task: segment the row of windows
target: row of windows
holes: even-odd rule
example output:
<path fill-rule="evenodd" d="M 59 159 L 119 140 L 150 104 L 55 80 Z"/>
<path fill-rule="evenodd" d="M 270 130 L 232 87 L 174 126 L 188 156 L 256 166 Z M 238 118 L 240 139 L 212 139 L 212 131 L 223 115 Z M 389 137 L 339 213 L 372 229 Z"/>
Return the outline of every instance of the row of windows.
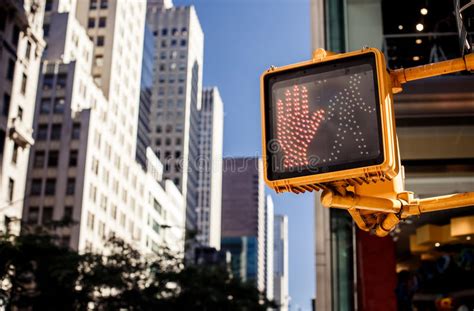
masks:
<path fill-rule="evenodd" d="M 107 9 L 108 7 L 108 0 L 90 0 L 89 7 L 90 10 L 95 10 L 99 8 L 102 9 Z M 99 4 L 100 1 L 100 6 Z"/>
<path fill-rule="evenodd" d="M 165 51 L 161 51 L 160 54 L 160 58 L 161 60 L 165 60 L 168 58 L 173 60 L 178 58 L 178 51 L 169 51 L 171 52 Z M 179 54 L 179 59 L 186 59 L 187 53 L 187 51 L 180 51 Z"/>
<path fill-rule="evenodd" d="M 169 83 L 169 84 L 173 84 L 177 81 L 179 83 L 184 83 L 185 81 L 185 76 L 184 74 L 180 74 L 176 80 L 176 76 L 172 75 L 168 75 L 168 77 L 166 80 L 164 76 L 160 76 L 158 80 L 160 84 Z"/>
<path fill-rule="evenodd" d="M 28 210 L 28 214 L 26 219 L 29 224 L 37 224 L 40 220 L 40 208 L 37 206 L 30 206 Z M 53 222 L 54 208 L 51 206 L 44 206 L 42 209 L 41 224 L 47 224 Z M 63 219 L 67 220 L 71 220 L 73 215 L 73 206 L 65 206 L 63 214 Z"/>
<path fill-rule="evenodd" d="M 34 155 L 33 166 L 35 168 L 44 168 L 45 164 L 47 164 L 47 167 L 58 167 L 59 157 L 60 153 L 59 150 L 49 150 L 47 155 L 45 150 L 36 150 Z M 76 167 L 78 163 L 78 150 L 70 150 L 68 163 L 69 167 Z"/>
<path fill-rule="evenodd" d="M 157 146 L 161 146 L 162 144 L 162 140 L 161 138 L 157 138 L 155 141 L 155 145 Z M 170 146 L 172 142 L 171 143 L 171 138 L 166 138 L 165 141 L 164 145 L 166 146 Z M 180 146 L 181 144 L 181 138 L 176 138 L 175 142 L 177 146 Z M 177 151 L 175 155 L 176 158 L 178 158 L 181 156 L 181 152 Z"/>
<path fill-rule="evenodd" d="M 182 29 L 174 28 L 169 29 L 167 28 L 162 28 L 160 32 L 154 30 L 153 34 L 154 36 L 158 36 L 159 32 L 161 35 L 162 36 L 168 36 L 168 34 L 172 35 L 173 36 L 183 35 L 187 35 L 187 28 L 185 27 L 180 28 Z"/>
<path fill-rule="evenodd" d="M 48 139 L 49 125 L 50 124 L 39 124 L 36 133 L 36 140 L 40 141 L 44 141 Z M 54 123 L 56 124 L 51 124 L 51 130 L 49 135 L 49 139 L 52 140 L 60 140 L 61 138 L 61 131 L 62 127 L 60 123 Z M 71 135 L 71 139 L 79 139 L 80 137 L 80 124 L 78 123 L 74 123 L 72 129 Z"/>
<path fill-rule="evenodd" d="M 177 63 L 172 62 L 174 63 L 170 63 L 167 67 L 166 64 L 167 63 L 160 63 L 158 68 L 159 70 L 159 71 L 163 72 L 169 70 L 167 71 L 176 71 L 177 69 L 180 71 L 186 71 L 186 63 L 184 62 L 179 63 L 179 65 L 177 65 Z M 168 69 L 167 68 L 168 66 Z"/>
<path fill-rule="evenodd" d="M 96 23 L 99 28 L 104 28 L 106 27 L 107 19 L 106 17 L 101 17 L 99 18 L 98 19 L 98 23 L 96 18 L 89 18 L 88 21 L 88 28 L 92 28 L 96 27 Z"/>
<path fill-rule="evenodd" d="M 181 47 L 186 47 L 187 44 L 187 40 L 186 39 L 176 40 L 178 39 L 174 39 L 170 40 L 161 40 L 161 48 L 173 47 L 177 47 L 179 43 L 180 48 Z"/>
<path fill-rule="evenodd" d="M 56 195 L 56 179 L 52 178 L 47 178 L 44 184 L 44 190 L 43 187 L 43 179 L 39 178 L 32 179 L 30 195 L 35 196 L 43 194 L 46 195 Z M 75 178 L 67 178 L 65 195 L 74 195 L 75 192 L 76 182 Z"/>
<path fill-rule="evenodd" d="M 180 108 L 178 109 L 184 108 L 184 99 L 178 99 L 175 103 L 174 99 L 170 98 L 167 101 L 167 108 L 170 109 L 176 102 L 176 108 Z M 157 102 L 157 108 L 159 108 L 159 109 L 164 107 L 164 101 L 163 99 L 159 99 Z"/>
<path fill-rule="evenodd" d="M 179 133 L 183 132 L 183 124 L 179 123 L 175 124 L 175 130 L 178 134 Z M 173 130 L 173 125 L 169 124 L 165 126 L 165 128 L 164 132 L 167 133 L 171 133 Z M 163 131 L 163 129 L 161 125 L 158 125 L 156 128 L 156 133 L 162 133 Z"/>
<path fill-rule="evenodd" d="M 52 112 L 55 114 L 60 114 L 64 113 L 65 107 L 65 99 L 63 98 L 55 98 L 54 102 L 54 104 L 52 99 L 50 98 L 43 98 L 40 103 L 40 114 L 48 114 Z"/>

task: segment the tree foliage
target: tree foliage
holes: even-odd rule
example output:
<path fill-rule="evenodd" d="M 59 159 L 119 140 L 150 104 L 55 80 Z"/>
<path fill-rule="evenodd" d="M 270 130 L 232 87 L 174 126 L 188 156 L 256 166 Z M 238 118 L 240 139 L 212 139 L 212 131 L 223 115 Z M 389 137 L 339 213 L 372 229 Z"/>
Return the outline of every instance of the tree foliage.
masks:
<path fill-rule="evenodd" d="M 16 309 L 43 310 L 181 310 L 266 310 L 273 305 L 252 284 L 244 283 L 233 277 L 225 266 L 184 265 L 182 255 L 173 253 L 164 247 L 159 254 L 144 256 L 123 241 L 113 237 L 109 240 L 102 254 L 89 253 L 80 254 L 68 248 L 59 246 L 55 237 L 44 231 L 23 234 L 19 237 L 3 236 L 0 240 L 0 307 L 3 303 L 7 310 Z"/>

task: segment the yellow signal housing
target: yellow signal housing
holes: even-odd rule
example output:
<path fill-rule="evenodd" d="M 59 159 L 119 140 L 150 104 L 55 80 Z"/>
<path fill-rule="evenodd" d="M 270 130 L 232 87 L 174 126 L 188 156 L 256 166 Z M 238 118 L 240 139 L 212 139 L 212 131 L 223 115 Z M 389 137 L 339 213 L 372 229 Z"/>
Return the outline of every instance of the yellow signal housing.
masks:
<path fill-rule="evenodd" d="M 313 54 L 312 60 L 277 68 L 272 67 L 261 75 L 262 147 L 264 166 L 264 178 L 268 186 L 278 192 L 290 191 L 295 193 L 332 188 L 342 183 L 359 187 L 387 181 L 387 192 L 393 193 L 393 185 L 390 181 L 400 174 L 401 167 L 396 136 L 391 77 L 387 69 L 383 53 L 374 48 L 365 48 L 361 50 L 342 54 L 330 54 L 320 49 Z"/>

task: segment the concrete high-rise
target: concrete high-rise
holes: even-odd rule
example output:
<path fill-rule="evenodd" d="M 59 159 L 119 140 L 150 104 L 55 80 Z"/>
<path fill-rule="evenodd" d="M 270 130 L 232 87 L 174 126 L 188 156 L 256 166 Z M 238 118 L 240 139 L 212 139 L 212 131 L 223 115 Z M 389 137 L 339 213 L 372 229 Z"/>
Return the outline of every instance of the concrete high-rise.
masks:
<path fill-rule="evenodd" d="M 266 297 L 272 301 L 274 297 L 274 204 L 271 196 L 267 194 L 265 205 L 265 285 Z"/>
<path fill-rule="evenodd" d="M 222 194 L 222 169 L 223 135 L 223 104 L 217 87 L 203 88 L 202 104 L 199 116 L 199 150 L 198 165 L 199 169 L 198 188 L 197 221 L 197 238 L 201 245 L 209 246 L 220 250 L 221 238 L 221 216 Z"/>
<path fill-rule="evenodd" d="M 288 253 L 288 217 L 285 215 L 275 215 L 274 218 L 274 291 L 274 301 L 279 307 L 279 311 L 288 311 L 289 303 L 289 286 Z"/>
<path fill-rule="evenodd" d="M 232 255 L 232 268 L 235 275 L 239 276 L 245 281 L 253 281 L 261 292 L 265 291 L 265 251 L 266 247 L 265 240 L 265 200 L 263 178 L 263 168 L 261 159 L 253 158 L 225 158 L 223 162 L 222 207 L 222 236 L 221 249 L 230 251 Z"/>
<path fill-rule="evenodd" d="M 171 1 L 149 1 L 147 15 L 147 23 L 155 38 L 154 85 L 152 93 L 152 99 L 150 125 L 151 130 L 150 135 L 152 148 L 164 164 L 164 176 L 174 181 L 181 191 L 186 199 L 186 227 L 193 231 L 197 229 L 198 181 L 199 175 L 197 167 L 199 135 L 199 111 L 201 107 L 202 73 L 204 36 L 197 16 L 194 7 L 190 6 L 182 7 L 173 7 Z"/>
<path fill-rule="evenodd" d="M 136 154 L 141 72 L 146 5 L 146 1 L 92 0 L 88 1 L 51 1 L 44 26 L 48 31 L 48 49 L 43 59 L 35 117 L 35 137 L 37 142 L 30 156 L 26 206 L 23 214 L 26 222 L 32 225 L 43 224 L 64 218 L 73 219 L 77 224 L 62 232 L 63 244 L 79 250 L 100 250 L 109 236 L 114 235 L 122 238 L 144 252 L 157 251 L 164 243 L 178 251 L 183 249 L 184 199 L 172 182 L 162 180 L 163 167 L 150 149 L 146 150 L 147 166 L 146 172 L 136 160 Z"/>
<path fill-rule="evenodd" d="M 0 94 L 1 98 L 0 105 L 1 112 L 0 117 L 0 231 L 4 231 L 4 220 L 6 216 L 12 219 L 17 219 L 21 217 L 24 204 L 25 185 L 30 148 L 34 142 L 32 135 L 34 108 L 41 57 L 45 46 L 42 29 L 44 10 L 44 1 L 28 1 L 4 0 L 0 3 L 0 37 L 3 41 L 0 45 Z M 18 233 L 20 228 L 18 220 L 10 223 L 10 229 L 12 233 Z"/>

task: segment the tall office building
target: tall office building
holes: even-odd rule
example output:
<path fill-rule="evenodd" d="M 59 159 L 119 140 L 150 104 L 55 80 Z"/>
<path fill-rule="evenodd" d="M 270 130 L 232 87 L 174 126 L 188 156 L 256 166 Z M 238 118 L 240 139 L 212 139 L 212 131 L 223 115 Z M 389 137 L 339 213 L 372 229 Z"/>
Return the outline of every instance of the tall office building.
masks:
<path fill-rule="evenodd" d="M 472 248 L 471 240 L 474 233 L 474 213 L 472 207 L 425 214 L 401 223 L 390 237 L 382 238 L 374 237 L 354 227 L 352 220 L 346 211 L 322 208 L 317 194 L 316 203 L 316 253 L 317 291 L 316 298 L 318 310 L 380 310 L 380 306 L 387 310 L 435 309 L 436 298 L 447 294 L 451 297 L 456 297 L 456 305 L 472 308 L 472 294 L 463 294 L 472 288 L 468 275 L 470 269 L 465 266 L 456 264 L 457 258 L 464 258 L 465 250 Z M 420 198 L 446 194 L 471 191 L 474 187 L 474 147 L 473 98 L 474 76 L 467 72 L 406 83 L 403 92 L 394 96 L 394 105 L 401 160 L 405 170 L 406 190 L 413 191 Z M 400 1 L 396 3 L 381 0 L 357 1 L 312 0 L 312 13 L 313 49 L 323 47 L 336 53 L 359 49 L 365 45 L 376 47 L 384 52 L 387 65 L 390 69 L 414 66 L 459 57 L 460 53 L 453 2 Z M 416 280 L 417 285 L 411 295 L 403 296 L 403 287 Z M 473 24 L 468 22 L 472 10 L 464 13 L 468 32 L 474 31 Z M 433 267 L 435 260 L 438 268 Z"/>
<path fill-rule="evenodd" d="M 279 307 L 279 311 L 288 311 L 289 303 L 289 284 L 288 255 L 288 217 L 285 215 L 274 215 L 274 276 L 274 301 Z"/>
<path fill-rule="evenodd" d="M 197 221 L 198 234 L 197 238 L 201 245 L 209 246 L 220 250 L 221 236 L 221 216 L 222 194 L 222 169 L 223 135 L 223 104 L 217 87 L 212 87 L 203 89 L 202 104 L 199 116 L 199 152 L 198 165 L 199 169 L 198 190 Z"/>
<path fill-rule="evenodd" d="M 114 235 L 122 238 L 143 252 L 157 251 L 161 245 L 166 244 L 178 251 L 183 250 L 184 199 L 172 182 L 162 180 L 162 165 L 149 148 L 147 152 L 147 172 L 135 161 L 136 151 L 143 41 L 146 1 L 91 0 L 74 3 L 67 1 L 48 1 L 44 28 L 48 30 L 48 48 L 43 59 L 34 122 L 36 144 L 30 156 L 26 206 L 24 213 L 25 221 L 32 225 L 41 224 L 64 218 L 72 219 L 77 223 L 61 232 L 63 244 L 79 250 L 100 250 L 109 236 Z"/>
<path fill-rule="evenodd" d="M 197 162 L 199 150 L 199 111 L 201 107 L 203 48 L 204 36 L 194 7 L 173 7 L 171 1 L 150 1 L 148 5 L 147 22 L 155 38 L 156 51 L 155 49 L 154 85 L 152 93 L 152 99 L 150 125 L 151 130 L 150 134 L 151 144 L 155 152 L 164 164 L 164 176 L 174 181 L 186 198 L 186 225 L 188 229 L 193 231 L 197 229 L 198 181 L 199 176 L 197 166 Z"/>
<path fill-rule="evenodd" d="M 265 291 L 265 255 L 266 251 L 265 236 L 265 200 L 263 178 L 263 165 L 261 159 L 253 158 L 225 158 L 223 162 L 222 207 L 222 232 L 221 249 L 230 251 L 232 255 L 232 269 L 234 274 L 245 281 L 253 281 L 261 292 Z"/>
<path fill-rule="evenodd" d="M 140 93 L 140 101 L 137 134 L 137 141 L 136 158 L 139 164 L 146 170 L 146 156 L 147 148 L 152 144 L 149 136 L 150 130 L 150 122 L 151 96 L 153 84 L 153 66 L 155 45 L 155 41 L 152 33 L 146 24 L 144 30 L 143 51 L 143 55 L 141 72 Z"/>
<path fill-rule="evenodd" d="M 274 204 L 271 196 L 267 194 L 265 205 L 265 273 L 265 285 L 266 297 L 272 301 L 274 297 Z"/>
<path fill-rule="evenodd" d="M 5 216 L 15 219 L 21 218 L 24 203 L 25 185 L 30 148 L 34 142 L 32 131 L 34 108 L 41 57 L 45 46 L 42 29 L 44 10 L 44 1 L 28 1 L 2 0 L 0 4 L 0 37 L 3 41 L 0 45 L 0 75 L 1 79 L 0 88 L 1 103 L 0 126 L 0 231 L 5 230 L 4 223 Z M 11 233 L 19 233 L 19 222 L 15 221 L 10 224 Z"/>

